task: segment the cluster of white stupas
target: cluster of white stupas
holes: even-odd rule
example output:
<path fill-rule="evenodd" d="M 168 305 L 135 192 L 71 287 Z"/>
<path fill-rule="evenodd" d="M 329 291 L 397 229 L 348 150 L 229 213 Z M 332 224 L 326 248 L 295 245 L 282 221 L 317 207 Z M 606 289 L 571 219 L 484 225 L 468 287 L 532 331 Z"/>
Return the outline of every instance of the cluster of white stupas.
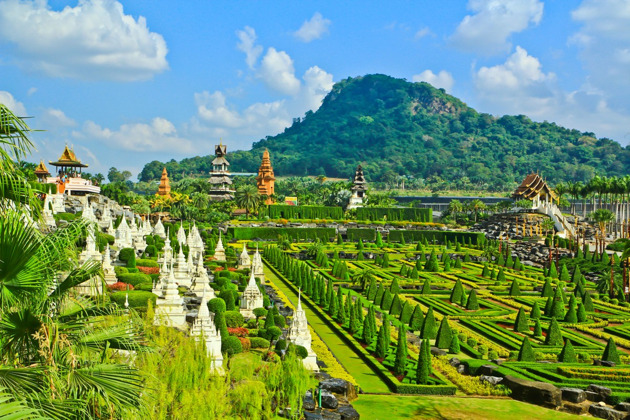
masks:
<path fill-rule="evenodd" d="M 314 371 L 319 371 L 317 363 L 317 357 L 312 349 L 311 344 L 312 338 L 309 330 L 305 312 L 302 308 L 301 301 L 301 290 L 298 299 L 298 304 L 293 316 L 289 329 L 287 339 L 291 343 L 305 347 L 307 351 L 307 357 L 303 361 L 305 368 Z"/>

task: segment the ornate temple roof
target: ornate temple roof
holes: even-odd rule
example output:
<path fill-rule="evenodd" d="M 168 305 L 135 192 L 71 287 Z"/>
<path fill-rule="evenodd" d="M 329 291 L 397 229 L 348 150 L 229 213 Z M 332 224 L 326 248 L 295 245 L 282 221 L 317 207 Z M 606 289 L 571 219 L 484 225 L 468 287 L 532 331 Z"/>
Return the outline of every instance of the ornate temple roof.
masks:
<path fill-rule="evenodd" d="M 552 189 L 551 189 L 540 175 L 536 173 L 530 173 L 523 181 L 520 186 L 516 189 L 512 195 L 513 198 L 518 198 L 531 200 L 538 195 L 547 195 L 554 200 L 558 198 Z"/>
<path fill-rule="evenodd" d="M 34 171 L 35 174 L 40 175 L 50 175 L 50 173 L 46 167 L 43 161 L 44 160 L 40 160 L 40 163 L 39 163 Z"/>
<path fill-rule="evenodd" d="M 80 160 L 76 156 L 73 150 L 69 149 L 67 145 L 66 145 L 61 155 L 57 161 L 53 162 L 49 161 L 50 164 L 54 166 L 77 167 L 88 167 L 88 164 L 82 164 Z"/>
<path fill-rule="evenodd" d="M 364 176 L 362 167 L 363 166 L 359 165 L 356 170 L 353 182 L 353 185 L 352 190 L 364 190 L 366 189 L 366 185 L 367 183 Z"/>
<path fill-rule="evenodd" d="M 163 170 L 157 194 L 163 196 L 170 197 L 170 193 L 171 189 L 168 177 L 168 175 L 166 167 L 164 167 Z"/>

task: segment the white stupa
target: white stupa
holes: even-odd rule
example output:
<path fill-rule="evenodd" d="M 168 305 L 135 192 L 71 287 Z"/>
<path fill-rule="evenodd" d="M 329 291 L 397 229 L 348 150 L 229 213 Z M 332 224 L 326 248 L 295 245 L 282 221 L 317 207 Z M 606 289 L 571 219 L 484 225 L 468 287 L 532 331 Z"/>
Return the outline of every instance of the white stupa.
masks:
<path fill-rule="evenodd" d="M 161 263 L 165 261 L 168 263 L 172 260 L 173 256 L 173 248 L 171 247 L 170 236 L 170 227 L 166 236 L 165 243 L 163 248 L 163 252 L 162 256 L 158 259 L 158 262 Z"/>
<path fill-rule="evenodd" d="M 251 264 L 251 260 L 249 256 L 247 250 L 246 245 L 244 242 L 242 252 L 239 257 L 238 262 L 238 269 L 241 269 L 250 268 Z"/>
<path fill-rule="evenodd" d="M 167 236 L 165 232 L 164 226 L 161 221 L 161 217 L 159 217 L 157 222 L 153 229 L 153 234 L 165 239 L 167 238 Z"/>
<path fill-rule="evenodd" d="M 97 223 L 97 219 L 94 213 L 92 205 L 88 203 L 85 203 L 87 204 L 83 207 L 82 218 L 82 219 L 88 221 L 92 223 Z"/>
<path fill-rule="evenodd" d="M 180 222 L 180 227 L 177 233 L 177 238 L 178 242 L 182 245 L 186 245 L 186 233 L 183 227 L 183 222 L 184 221 Z"/>
<path fill-rule="evenodd" d="M 115 244 L 119 249 L 126 248 L 130 248 L 133 246 L 132 235 L 124 213 L 123 213 L 121 221 L 115 232 Z"/>
<path fill-rule="evenodd" d="M 102 260 L 101 255 L 97 248 L 96 244 L 95 231 L 95 227 L 94 223 L 90 223 L 87 228 L 86 245 L 84 250 L 80 253 L 79 258 L 79 262 L 83 263 L 89 260 Z"/>
<path fill-rule="evenodd" d="M 260 279 L 261 284 L 265 284 L 265 278 L 263 265 L 261 256 L 257 247 L 256 251 L 253 257 L 252 262 L 251 269 L 254 276 Z"/>
<path fill-rule="evenodd" d="M 54 218 L 53 213 L 50 196 L 46 194 L 43 205 L 42 214 L 42 218 L 45 226 L 52 229 L 56 228 L 56 223 Z"/>
<path fill-rule="evenodd" d="M 214 323 L 213 318 L 209 312 L 207 304 L 208 302 L 207 295 L 203 293 L 197 317 L 191 328 L 190 335 L 198 341 L 203 339 L 205 343 L 207 354 L 211 359 L 211 368 L 215 373 L 224 374 L 222 365 L 223 361 L 223 357 L 221 351 L 221 338 Z"/>
<path fill-rule="evenodd" d="M 203 259 L 199 258 L 194 275 L 193 280 L 191 291 L 198 296 L 202 293 L 210 294 L 207 299 L 212 299 L 216 297 L 213 289 L 208 287 L 210 280 L 205 267 L 203 263 Z M 208 293 L 207 289 L 211 289 Z"/>
<path fill-rule="evenodd" d="M 220 261 L 225 262 L 226 260 L 226 256 L 224 247 L 222 243 L 221 232 L 222 231 L 219 231 L 220 235 L 215 250 L 214 258 L 216 261 Z"/>
<path fill-rule="evenodd" d="M 116 234 L 114 227 L 113 229 L 113 222 L 110 218 L 109 224 L 107 228 L 107 234 L 108 234 L 115 237 L 115 233 Z"/>
<path fill-rule="evenodd" d="M 195 222 L 193 222 L 193 226 L 191 227 L 189 235 L 187 239 L 187 243 L 189 247 L 189 251 L 192 255 L 194 259 L 202 258 L 205 250 L 205 245 L 197 227 Z"/>
<path fill-rule="evenodd" d="M 154 325 L 159 325 L 170 326 L 180 328 L 184 327 L 186 323 L 186 312 L 184 306 L 184 300 L 179 295 L 172 267 L 166 280 L 163 296 L 156 299 L 156 304 L 154 320 Z"/>
<path fill-rule="evenodd" d="M 189 266 L 184 253 L 181 245 L 180 245 L 175 267 L 174 270 L 174 276 L 180 286 L 190 287 L 192 283 L 192 277 L 189 270 Z"/>
<path fill-rule="evenodd" d="M 241 297 L 240 312 L 245 318 L 251 318 L 255 317 L 253 310 L 257 308 L 263 307 L 263 295 L 257 286 L 253 272 L 252 271 L 248 284 Z"/>
<path fill-rule="evenodd" d="M 110 251 L 109 244 L 107 244 L 103 256 L 102 267 L 104 274 L 104 279 L 107 285 L 113 284 L 117 282 L 117 279 L 114 268 L 111 263 L 111 256 Z"/>
<path fill-rule="evenodd" d="M 311 347 L 311 337 L 305 313 L 301 305 L 301 290 L 298 299 L 298 304 L 290 324 L 287 339 L 291 343 L 305 347 L 309 355 L 303 360 L 304 367 L 312 371 L 319 371 L 317 364 L 317 357 Z"/>

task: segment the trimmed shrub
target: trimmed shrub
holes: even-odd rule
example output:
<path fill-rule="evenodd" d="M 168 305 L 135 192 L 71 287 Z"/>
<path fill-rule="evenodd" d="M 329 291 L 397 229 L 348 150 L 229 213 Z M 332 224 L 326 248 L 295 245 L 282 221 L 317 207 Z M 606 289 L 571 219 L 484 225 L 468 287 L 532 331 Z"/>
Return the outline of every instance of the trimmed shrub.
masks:
<path fill-rule="evenodd" d="M 111 301 L 115 303 L 120 307 L 124 307 L 125 297 L 128 292 L 128 302 L 130 308 L 143 308 L 147 307 L 149 301 L 151 301 L 154 307 L 157 297 L 157 296 L 151 292 L 146 291 L 130 290 L 129 292 L 125 291 L 121 291 L 113 293 L 110 297 Z"/>
<path fill-rule="evenodd" d="M 463 291 L 463 287 L 460 280 L 458 278 L 457 280 L 450 296 L 450 301 L 453 303 L 460 303 Z"/>
<path fill-rule="evenodd" d="M 429 223 L 433 221 L 431 209 L 425 209 L 404 207 L 400 208 L 384 207 L 361 207 L 357 209 L 357 220 L 361 220 L 380 221 L 385 219 L 388 221 L 406 221 L 427 222 Z M 400 241 L 400 236 L 391 237 L 392 231 L 390 231 L 390 236 L 387 238 L 391 241 Z M 406 234 L 413 232 L 417 231 L 408 231 Z M 433 231 L 431 232 L 444 233 L 437 231 Z M 414 237 L 414 241 L 419 240 Z"/>
<path fill-rule="evenodd" d="M 219 298 L 212 298 L 208 303 L 208 309 L 215 314 L 219 312 L 225 312 L 226 308 L 225 302 L 223 299 Z"/>
<path fill-rule="evenodd" d="M 285 350 L 287 347 L 287 341 L 283 339 L 281 339 L 276 342 L 275 349 L 277 351 Z M 269 341 L 265 339 L 266 342 L 269 343 Z M 269 345 L 268 343 L 267 348 Z M 253 342 L 252 345 L 253 347 Z"/>
<path fill-rule="evenodd" d="M 524 332 L 529 331 L 529 326 L 527 320 L 527 316 L 525 312 L 523 307 L 520 307 L 514 324 L 514 331 L 519 332 Z"/>
<path fill-rule="evenodd" d="M 426 295 L 431 294 L 430 280 L 428 278 L 426 279 L 425 279 L 421 292 L 421 294 Z M 416 273 L 417 275 L 417 271 L 416 269 Z"/>
<path fill-rule="evenodd" d="M 420 335 L 421 338 L 432 339 L 436 338 L 437 332 L 434 315 L 433 314 L 433 310 L 430 306 L 425 317 Z"/>
<path fill-rule="evenodd" d="M 608 361 L 613 362 L 618 365 L 620 364 L 620 358 L 616 348 L 616 345 L 612 337 L 609 339 L 605 349 L 602 356 L 602 360 L 604 361 Z"/>
<path fill-rule="evenodd" d="M 541 315 L 541 313 L 537 300 L 534 304 L 530 313 L 530 319 L 540 319 Z"/>
<path fill-rule="evenodd" d="M 529 362 L 535 362 L 536 360 L 535 355 L 528 338 L 524 336 L 518 355 L 518 361 Z"/>
<path fill-rule="evenodd" d="M 221 349 L 223 353 L 227 353 L 229 357 L 230 356 L 243 352 L 243 347 L 241 341 L 238 337 L 232 336 L 228 336 L 222 340 L 222 344 Z"/>
<path fill-rule="evenodd" d="M 125 248 L 121 249 L 118 256 L 119 260 L 127 263 L 126 266 L 131 268 L 135 268 L 136 266 L 136 257 L 135 250 L 132 248 Z"/>
<path fill-rule="evenodd" d="M 227 327 L 232 328 L 237 328 L 243 326 L 243 325 L 245 321 L 243 316 L 239 311 L 231 310 L 227 310 L 224 315 Z"/>
<path fill-rule="evenodd" d="M 420 331 L 423 325 L 424 321 L 424 315 L 420 307 L 420 305 L 415 305 L 413 313 L 410 322 L 409 321 L 409 326 L 412 331 Z"/>
<path fill-rule="evenodd" d="M 398 335 L 398 340 L 395 360 L 394 367 L 394 372 L 398 375 L 404 375 L 406 371 L 406 363 L 408 352 L 406 334 L 406 329 L 402 323 L 399 328 Z"/>
<path fill-rule="evenodd" d="M 564 343 L 561 332 L 560 326 L 556 319 L 552 317 L 550 324 L 548 328 L 546 337 L 545 342 L 546 345 L 557 346 L 563 345 Z"/>
<path fill-rule="evenodd" d="M 153 284 L 150 276 L 146 274 L 140 273 L 125 273 L 127 274 L 122 274 L 118 277 L 120 281 L 133 285 L 135 287 L 141 284 Z"/>
<path fill-rule="evenodd" d="M 577 363 L 577 358 L 573 347 L 570 339 L 567 339 L 561 352 L 558 357 L 558 362 L 569 363 Z"/>
<path fill-rule="evenodd" d="M 136 267 L 140 266 L 145 267 L 152 267 L 159 268 L 159 264 L 155 260 L 149 259 L 136 259 Z"/>
<path fill-rule="evenodd" d="M 472 289 L 468 298 L 467 304 L 466 305 L 466 309 L 469 310 L 477 310 L 479 309 L 479 305 L 477 300 L 476 291 L 475 289 Z"/>
<path fill-rule="evenodd" d="M 454 334 L 451 341 L 449 348 L 449 353 L 456 354 L 458 354 L 460 351 L 460 347 L 459 340 L 458 336 Z"/>
<path fill-rule="evenodd" d="M 450 326 L 449 326 L 447 317 L 446 316 L 442 318 L 436 339 L 436 347 L 443 349 L 449 349 L 452 339 L 452 332 Z"/>
<path fill-rule="evenodd" d="M 521 293 L 518 282 L 519 281 L 513 280 L 511 284 L 510 290 L 509 293 L 510 296 L 521 296 Z"/>
<path fill-rule="evenodd" d="M 416 371 L 416 382 L 419 384 L 426 385 L 428 381 L 429 377 L 430 367 L 431 361 L 430 356 L 427 356 L 427 348 L 429 348 L 429 344 L 428 340 L 422 340 L 418 360 Z"/>

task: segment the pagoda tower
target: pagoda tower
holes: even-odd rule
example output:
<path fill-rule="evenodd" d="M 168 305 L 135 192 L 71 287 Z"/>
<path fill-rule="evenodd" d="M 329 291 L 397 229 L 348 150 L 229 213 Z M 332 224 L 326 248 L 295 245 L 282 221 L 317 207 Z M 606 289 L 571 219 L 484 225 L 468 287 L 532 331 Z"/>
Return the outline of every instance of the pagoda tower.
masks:
<path fill-rule="evenodd" d="M 154 319 L 154 325 L 159 325 L 170 326 L 182 328 L 186 325 L 186 311 L 184 307 L 184 300 L 179 295 L 173 268 L 171 267 L 169 275 L 166 279 L 162 296 L 156 300 L 156 303 Z"/>
<path fill-rule="evenodd" d="M 163 196 L 167 198 L 171 198 L 170 193 L 171 189 L 170 185 L 167 171 L 166 167 L 164 167 L 162 173 L 159 186 L 158 189 L 157 195 Z"/>
<path fill-rule="evenodd" d="M 251 264 L 251 260 L 249 256 L 247 250 L 246 245 L 244 242 L 242 252 L 239 257 L 238 262 L 238 268 L 239 270 L 247 268 L 250 268 Z"/>
<path fill-rule="evenodd" d="M 90 181 L 82 178 L 81 172 L 83 168 L 87 168 L 88 164 L 83 164 L 76 156 L 73 150 L 66 145 L 61 155 L 57 161 L 49 161 L 49 164 L 57 168 L 57 178 L 49 178 L 48 182 L 58 184 L 58 193 L 69 195 L 84 195 L 88 193 L 100 194 L 100 187 L 95 185 Z"/>
<path fill-rule="evenodd" d="M 208 193 L 211 199 L 218 201 L 233 199 L 234 197 L 235 190 L 232 189 L 232 184 L 231 175 L 229 171 L 229 163 L 225 157 L 227 152 L 226 146 L 221 143 L 215 146 L 215 158 L 212 162 L 212 170 L 210 173 L 210 178 L 208 182 L 212 184 L 209 192 Z"/>
<path fill-rule="evenodd" d="M 218 241 L 215 249 L 214 258 L 216 261 L 220 261 L 225 262 L 226 260 L 226 256 L 224 247 L 222 243 L 221 232 L 220 230 L 219 234 L 220 233 Z"/>
<path fill-rule="evenodd" d="M 113 284 L 117 282 L 117 278 L 115 272 L 114 267 L 111 263 L 111 255 L 110 251 L 109 244 L 107 244 L 103 256 L 102 263 L 102 267 L 104 275 L 104 279 L 107 285 Z"/>
<path fill-rule="evenodd" d="M 240 312 L 245 318 L 254 318 L 255 316 L 253 310 L 260 307 L 263 307 L 263 296 L 255 280 L 254 273 L 252 272 L 247 286 L 243 293 L 241 297 Z"/>
<path fill-rule="evenodd" d="M 252 260 L 251 267 L 252 274 L 256 277 L 260 279 L 261 284 L 265 284 L 265 278 L 263 265 L 261 256 L 257 248 Z"/>
<path fill-rule="evenodd" d="M 293 316 L 289 329 L 287 338 L 291 343 L 305 347 L 308 355 L 303 361 L 304 367 L 312 371 L 319 371 L 319 368 L 317 364 L 317 357 L 311 347 L 311 342 L 312 340 L 307 321 L 306 316 L 301 304 L 301 290 L 298 299 L 298 304 Z"/>
<path fill-rule="evenodd" d="M 363 206 L 363 201 L 367 188 L 367 184 L 363 172 L 362 166 L 360 164 L 356 170 L 355 175 L 353 180 L 352 195 L 349 202 L 348 209 L 358 208 Z"/>
<path fill-rule="evenodd" d="M 273 167 L 271 166 L 270 157 L 268 150 L 266 149 L 263 154 L 262 162 L 258 172 L 258 176 L 256 178 L 257 182 L 257 186 L 259 194 L 267 197 L 264 204 L 273 204 L 273 201 L 271 197 L 274 193 L 275 175 L 274 177 Z"/>
<path fill-rule="evenodd" d="M 42 159 L 36 168 L 34 172 L 38 179 L 38 182 L 42 183 L 46 183 L 47 179 L 47 177 L 51 175 L 44 163 Z"/>
<path fill-rule="evenodd" d="M 198 341 L 204 340 L 206 348 L 207 354 L 211 359 L 211 370 L 219 374 L 223 374 L 223 357 L 221 351 L 221 337 L 218 331 L 207 306 L 208 298 L 204 290 L 199 308 L 197 317 L 192 326 L 189 334 Z"/>

